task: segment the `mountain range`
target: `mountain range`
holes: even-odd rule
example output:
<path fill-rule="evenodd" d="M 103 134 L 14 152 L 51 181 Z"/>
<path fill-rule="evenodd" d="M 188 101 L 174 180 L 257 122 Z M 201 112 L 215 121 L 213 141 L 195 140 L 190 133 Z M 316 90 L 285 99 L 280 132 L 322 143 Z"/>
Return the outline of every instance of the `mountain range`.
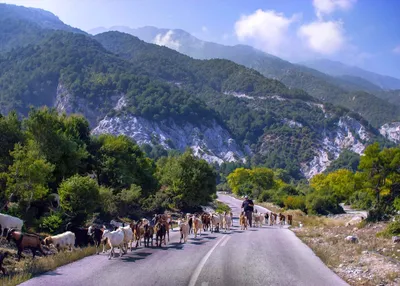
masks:
<path fill-rule="evenodd" d="M 385 145 L 394 144 L 387 141 L 399 142 L 399 107 L 392 103 L 400 94 L 395 90 L 387 91 L 364 78 L 351 75 L 332 76 L 304 66 L 294 64 L 244 45 L 228 46 L 201 41 L 182 30 L 159 29 L 152 27 L 133 29 L 118 27 L 124 32 L 99 30 L 94 36 L 64 24 L 55 16 L 43 10 L 0 4 L 0 21 L 0 39 L 4 39 L 0 47 L 0 113 L 5 114 L 15 109 L 22 115 L 27 115 L 31 106 L 51 106 L 61 112 L 83 114 L 89 121 L 93 134 L 109 133 L 126 135 L 134 139 L 147 150 L 154 148 L 183 150 L 190 146 L 196 155 L 216 164 L 227 162 L 247 163 L 285 169 L 296 179 L 308 178 L 323 171 L 346 149 L 360 155 L 367 144 L 377 141 Z"/>

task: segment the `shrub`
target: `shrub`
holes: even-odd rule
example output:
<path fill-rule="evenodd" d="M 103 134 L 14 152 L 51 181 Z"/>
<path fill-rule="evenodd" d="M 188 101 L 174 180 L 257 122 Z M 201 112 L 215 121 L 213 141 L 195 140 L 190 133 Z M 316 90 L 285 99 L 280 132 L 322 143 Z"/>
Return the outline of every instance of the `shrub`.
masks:
<path fill-rule="evenodd" d="M 304 211 L 306 211 L 306 201 L 304 196 L 288 196 L 283 200 L 286 209 L 298 209 Z"/>
<path fill-rule="evenodd" d="M 227 205 L 218 201 L 216 203 L 217 206 L 215 212 L 219 213 L 230 212 L 231 210 L 231 208 Z"/>
<path fill-rule="evenodd" d="M 40 226 L 42 230 L 43 231 L 48 232 L 52 234 L 58 233 L 60 229 L 63 222 L 60 214 L 53 214 L 46 217 L 43 217 Z"/>
<path fill-rule="evenodd" d="M 333 195 L 329 195 L 316 193 L 312 193 L 306 196 L 306 208 L 308 213 L 311 214 L 318 214 L 322 215 L 335 214 L 343 213 L 344 212 L 342 208 L 338 203 L 336 199 Z"/>
<path fill-rule="evenodd" d="M 58 191 L 60 196 L 60 204 L 62 209 L 71 213 L 74 217 L 75 223 L 81 223 L 86 220 L 88 215 L 93 213 L 99 204 L 100 200 L 99 192 L 99 188 L 97 184 L 91 177 L 75 175 L 62 182 L 60 186 Z"/>
<path fill-rule="evenodd" d="M 400 235 L 400 216 L 398 216 L 393 222 L 389 223 L 385 230 L 382 230 L 384 231 L 378 233 L 377 236 L 381 236 L 390 238 L 391 236 L 395 236 Z"/>
<path fill-rule="evenodd" d="M 272 201 L 270 200 L 272 200 L 272 196 L 270 192 L 271 191 L 264 190 L 264 192 L 263 190 L 259 196 L 259 200 L 262 202 Z"/>

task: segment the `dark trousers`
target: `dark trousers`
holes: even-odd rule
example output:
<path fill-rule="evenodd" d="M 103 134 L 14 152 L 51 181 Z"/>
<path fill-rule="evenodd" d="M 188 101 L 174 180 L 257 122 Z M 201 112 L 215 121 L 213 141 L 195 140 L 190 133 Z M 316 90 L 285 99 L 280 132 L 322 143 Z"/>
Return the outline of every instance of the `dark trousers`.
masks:
<path fill-rule="evenodd" d="M 252 211 L 246 211 L 245 214 L 249 222 L 249 226 L 252 227 Z"/>

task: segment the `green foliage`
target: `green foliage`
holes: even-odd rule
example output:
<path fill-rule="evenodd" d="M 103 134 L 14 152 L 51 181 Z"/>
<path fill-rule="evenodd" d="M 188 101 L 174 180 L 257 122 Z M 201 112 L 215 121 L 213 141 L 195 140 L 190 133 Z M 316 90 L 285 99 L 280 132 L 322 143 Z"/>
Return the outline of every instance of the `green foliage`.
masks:
<path fill-rule="evenodd" d="M 347 169 L 353 172 L 357 171 L 358 166 L 360 161 L 360 157 L 361 156 L 356 153 L 349 150 L 345 150 L 339 155 L 338 159 L 334 160 L 328 167 L 324 172 L 324 173 L 328 173 L 341 169 Z"/>
<path fill-rule="evenodd" d="M 100 185 L 108 186 L 116 190 L 120 190 L 125 188 L 129 188 L 133 183 L 141 187 L 144 194 L 147 195 L 155 191 L 157 183 L 154 177 L 155 167 L 153 161 L 146 157 L 137 144 L 133 140 L 126 136 L 101 135 L 98 138 L 93 140 L 93 149 L 95 164 L 94 168 Z"/>
<path fill-rule="evenodd" d="M 157 163 L 157 177 L 161 185 L 166 187 L 160 191 L 165 192 L 170 199 L 172 207 L 182 209 L 188 209 L 201 206 L 205 204 L 211 200 L 211 195 L 216 192 L 216 175 L 213 169 L 208 165 L 206 161 L 195 157 L 190 150 L 179 156 L 164 158 L 160 159 Z"/>
<path fill-rule="evenodd" d="M 116 215 L 117 211 L 117 209 L 116 200 L 112 190 L 109 188 L 102 186 L 99 188 L 100 206 L 100 211 L 104 212 L 105 214 Z"/>
<path fill-rule="evenodd" d="M 398 167 L 400 164 L 400 148 L 386 148 L 381 151 L 379 144 L 375 143 L 367 147 L 365 151 L 365 155 L 361 157 L 359 168 L 365 175 L 366 180 L 363 181 L 362 187 L 369 192 L 373 192 L 375 195 L 375 200 L 372 209 L 370 210 L 369 219 L 374 220 L 379 220 L 387 218 L 387 216 L 394 213 L 395 209 L 394 203 L 396 198 L 400 197 L 400 171 Z"/>
<path fill-rule="evenodd" d="M 283 202 L 286 209 L 292 209 L 296 210 L 296 209 L 300 210 L 304 212 L 306 211 L 306 200 L 305 196 L 289 196 L 285 198 Z"/>
<path fill-rule="evenodd" d="M 274 176 L 274 172 L 267 168 L 260 168 L 251 169 L 239 168 L 234 171 L 227 177 L 227 181 L 229 186 L 236 195 L 241 195 L 250 194 L 254 197 L 258 197 L 263 190 L 267 190 L 273 188 L 275 185 Z"/>
<path fill-rule="evenodd" d="M 340 207 L 336 198 L 328 192 L 324 193 L 315 192 L 306 196 L 306 208 L 308 213 L 313 214 L 322 214 L 320 215 L 337 214 L 342 213 L 344 212 L 342 208 L 343 207 Z"/>
<path fill-rule="evenodd" d="M 84 118 L 73 116 L 68 118 L 64 115 L 59 115 L 55 109 L 45 109 L 32 109 L 29 114 L 29 117 L 24 120 L 24 124 L 26 128 L 27 137 L 32 140 L 32 144 L 36 147 L 40 155 L 42 156 L 49 162 L 55 166 L 53 175 L 55 179 L 54 185 L 56 186 L 65 178 L 80 172 L 80 170 L 85 169 L 85 165 L 88 154 L 86 147 L 90 130 L 87 122 Z"/>
<path fill-rule="evenodd" d="M 139 200 L 140 199 L 142 194 L 140 193 L 142 192 L 141 187 L 136 185 L 132 184 L 130 188 L 128 189 L 124 189 L 118 193 L 116 197 L 117 199 L 117 207 L 119 216 L 124 217 L 125 217 L 134 212 L 140 207 Z"/>
<path fill-rule="evenodd" d="M 94 212 L 100 202 L 99 187 L 95 181 L 89 177 L 86 176 L 84 177 L 77 175 L 75 175 L 62 182 L 58 190 L 60 197 L 60 204 L 62 209 L 70 213 L 79 218 L 81 222 L 85 221 L 88 216 Z"/>
<path fill-rule="evenodd" d="M 4 117 L 0 115 L 0 147 L 1 145 L 0 152 L 0 172 L 7 170 L 8 166 L 12 164 L 12 157 L 10 153 L 14 148 L 14 145 L 19 142 L 23 141 L 23 134 L 21 128 L 21 124 L 17 117 L 16 112 L 12 112 L 7 115 L 9 116 Z"/>
<path fill-rule="evenodd" d="M 216 207 L 215 212 L 218 213 L 226 213 L 224 212 L 228 213 L 231 212 L 231 208 L 227 205 L 221 202 L 217 201 L 216 202 Z"/>
<path fill-rule="evenodd" d="M 392 236 L 396 236 L 400 235 L 400 218 L 398 215 L 395 220 L 391 222 L 387 225 L 386 229 L 381 232 L 376 235 L 390 238 Z"/>
<path fill-rule="evenodd" d="M 52 234 L 57 234 L 60 230 L 61 227 L 63 223 L 62 219 L 60 215 L 61 214 L 53 214 L 42 218 L 41 227 L 42 230 L 48 232 Z"/>
<path fill-rule="evenodd" d="M 13 194 L 18 197 L 20 201 L 25 202 L 29 205 L 35 200 L 44 200 L 49 192 L 48 183 L 52 177 L 52 173 L 55 169 L 54 165 L 50 164 L 40 153 L 33 142 L 29 141 L 27 146 L 23 146 L 19 143 L 15 145 L 15 149 L 10 153 L 14 161 L 8 170 L 7 191 L 7 196 Z"/>

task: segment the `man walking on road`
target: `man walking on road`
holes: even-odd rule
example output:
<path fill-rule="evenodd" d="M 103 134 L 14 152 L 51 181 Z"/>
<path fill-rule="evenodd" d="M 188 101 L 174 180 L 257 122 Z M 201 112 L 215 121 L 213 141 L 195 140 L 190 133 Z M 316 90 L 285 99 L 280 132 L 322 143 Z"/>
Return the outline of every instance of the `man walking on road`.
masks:
<path fill-rule="evenodd" d="M 252 200 L 248 199 L 248 197 L 246 194 L 245 199 L 242 204 L 242 207 L 249 222 L 249 226 L 252 227 L 252 214 L 254 210 L 254 204 Z"/>

